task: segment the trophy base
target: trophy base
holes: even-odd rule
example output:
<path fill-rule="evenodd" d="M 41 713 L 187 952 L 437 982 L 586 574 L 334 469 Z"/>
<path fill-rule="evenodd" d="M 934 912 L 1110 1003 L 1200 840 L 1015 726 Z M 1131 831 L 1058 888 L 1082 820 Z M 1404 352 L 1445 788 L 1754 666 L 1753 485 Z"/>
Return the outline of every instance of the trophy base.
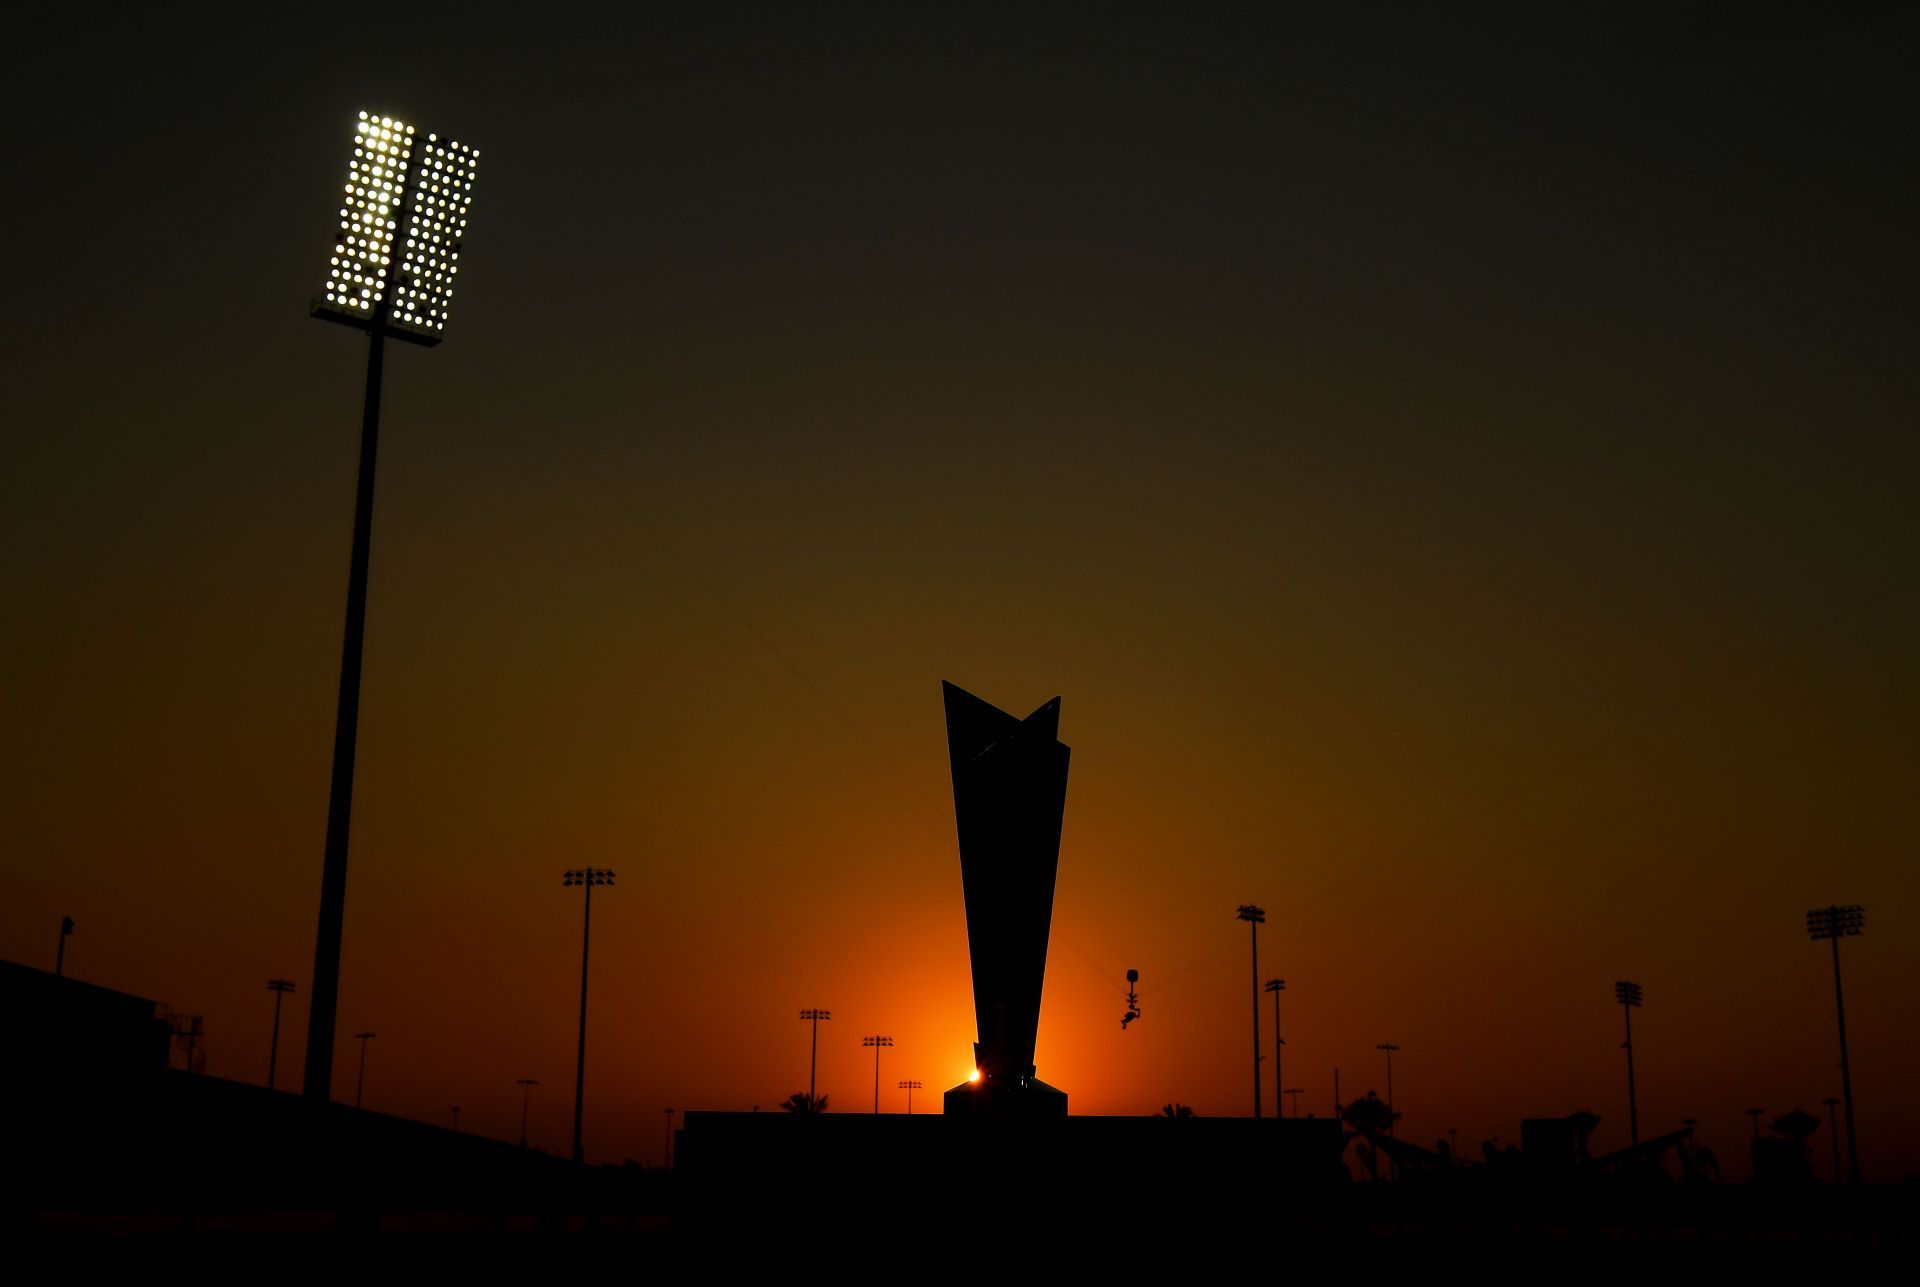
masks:
<path fill-rule="evenodd" d="M 945 1092 L 943 1099 L 943 1115 L 981 1120 L 1028 1121 L 1064 1119 L 1068 1114 L 1068 1095 L 1034 1077 L 1016 1079 L 993 1079 L 969 1080 Z"/>

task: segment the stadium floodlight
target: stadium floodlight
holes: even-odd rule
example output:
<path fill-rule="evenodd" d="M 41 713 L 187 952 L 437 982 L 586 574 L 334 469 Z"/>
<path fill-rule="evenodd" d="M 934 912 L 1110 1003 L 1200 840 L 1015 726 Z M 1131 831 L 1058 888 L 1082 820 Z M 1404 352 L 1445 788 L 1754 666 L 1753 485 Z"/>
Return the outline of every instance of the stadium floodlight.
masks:
<path fill-rule="evenodd" d="M 1863 1183 L 1858 1159 L 1840 967 L 1839 943 L 1842 938 L 1862 935 L 1864 928 L 1864 908 L 1858 905 L 1820 907 L 1806 913 L 1806 924 L 1810 940 L 1831 942 L 1835 988 L 1843 1098 L 1848 1150 L 1848 1183 L 1855 1185 Z"/>
<path fill-rule="evenodd" d="M 1616 1002 L 1622 1007 L 1625 1020 L 1625 1040 L 1622 1045 L 1626 1053 L 1629 1083 L 1630 1135 L 1632 1144 L 1637 1145 L 1639 1141 L 1637 1123 L 1637 1092 L 1635 1078 L 1631 1024 L 1631 1009 L 1642 1006 L 1642 985 L 1628 981 L 1615 981 Z"/>
<path fill-rule="evenodd" d="M 429 347 L 443 339 L 467 227 L 478 149 L 389 116 L 362 110 L 356 123 L 327 278 L 310 315 L 367 332 L 369 344 L 348 593 L 303 1090 L 309 1099 L 330 1100 L 364 634 L 384 346 L 387 336 Z"/>
<path fill-rule="evenodd" d="M 1252 904 L 1244 904 L 1237 907 L 1236 918 L 1250 924 L 1253 990 L 1252 1001 L 1253 1034 L 1252 1038 L 1253 1058 L 1253 1116 L 1257 1121 L 1262 1115 L 1260 1063 L 1259 998 L 1261 990 L 1258 967 L 1257 932 L 1259 924 L 1265 923 L 1266 915 L 1264 909 Z"/>
<path fill-rule="evenodd" d="M 362 111 L 358 117 L 328 278 L 312 309 L 314 316 L 428 346 L 440 343 L 453 297 L 479 153 L 472 145 L 431 133 L 420 135 L 412 124 Z"/>

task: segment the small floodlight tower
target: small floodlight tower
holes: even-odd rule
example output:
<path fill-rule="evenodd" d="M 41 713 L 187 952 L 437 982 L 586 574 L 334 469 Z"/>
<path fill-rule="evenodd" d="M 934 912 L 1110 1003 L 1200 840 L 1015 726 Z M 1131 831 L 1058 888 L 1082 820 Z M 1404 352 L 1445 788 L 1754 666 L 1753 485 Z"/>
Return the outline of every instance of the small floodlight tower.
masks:
<path fill-rule="evenodd" d="M 1836 1000 L 1843 1102 L 1847 1139 L 1848 1184 L 1862 1184 L 1862 1174 L 1858 1158 L 1840 968 L 1839 943 L 1842 938 L 1862 935 L 1864 928 L 1864 911 L 1860 904 L 1813 909 L 1806 914 L 1807 930 L 1812 941 L 1831 941 Z"/>
<path fill-rule="evenodd" d="M 356 125 L 329 273 L 322 295 L 312 302 L 312 316 L 366 331 L 369 344 L 347 604 L 303 1090 L 308 1099 L 330 1100 L 366 603 L 384 342 L 388 336 L 429 347 L 441 342 L 454 287 L 478 154 L 470 145 L 429 133 L 397 119 L 361 111 Z"/>

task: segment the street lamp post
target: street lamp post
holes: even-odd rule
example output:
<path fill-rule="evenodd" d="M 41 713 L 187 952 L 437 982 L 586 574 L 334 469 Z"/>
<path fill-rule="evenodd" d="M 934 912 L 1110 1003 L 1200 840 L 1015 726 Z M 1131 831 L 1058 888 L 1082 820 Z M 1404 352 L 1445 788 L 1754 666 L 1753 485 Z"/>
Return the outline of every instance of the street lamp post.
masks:
<path fill-rule="evenodd" d="M 577 1164 L 585 1161 L 582 1138 L 584 1095 L 584 1070 L 588 993 L 588 969 L 590 933 L 591 889 L 600 886 L 611 886 L 616 882 L 613 870 L 588 868 L 563 872 L 563 887 L 584 887 L 582 963 L 576 1075 L 576 1095 L 573 1124 L 572 1157 Z"/>
<path fill-rule="evenodd" d="M 1237 907 L 1236 918 L 1250 924 L 1252 956 L 1253 1078 L 1253 1115 L 1256 1120 L 1262 1116 L 1261 1083 L 1258 1066 L 1260 1061 L 1259 1010 L 1260 981 L 1258 975 L 1257 934 L 1258 925 L 1265 922 L 1266 916 L 1263 908 L 1248 904 Z"/>
<path fill-rule="evenodd" d="M 1630 1127 L 1631 1141 L 1636 1146 L 1639 1142 L 1637 1123 L 1637 1104 L 1631 1023 L 1631 1011 L 1642 1005 L 1642 989 L 1639 984 L 1626 981 L 1617 981 L 1615 985 L 1616 1001 L 1622 1007 L 1625 1018 L 1625 1040 L 1623 1044 L 1626 1052 L 1629 1087 Z"/>
<path fill-rule="evenodd" d="M 1843 1105 L 1845 1113 L 1847 1144 L 1848 1182 L 1854 1185 L 1862 1184 L 1862 1172 L 1859 1164 L 1841 981 L 1839 946 L 1840 938 L 1862 935 L 1864 927 L 1864 910 L 1860 905 L 1835 906 L 1809 911 L 1806 916 L 1807 929 L 1811 940 L 1831 940 L 1839 1039 Z"/>
<path fill-rule="evenodd" d="M 1297 1119 L 1299 1115 L 1298 1111 L 1299 1103 L 1298 1097 L 1304 1093 L 1304 1088 L 1287 1088 L 1280 1092 L 1290 1100 L 1292 1117 Z"/>
<path fill-rule="evenodd" d="M 523 1104 L 522 1127 L 519 1143 L 522 1148 L 528 1147 L 528 1126 L 531 1089 L 539 1085 L 539 1081 L 535 1079 L 521 1078 L 514 1083 L 523 1089 Z"/>
<path fill-rule="evenodd" d="M 354 1039 L 360 1043 L 355 1102 L 356 1109 L 361 1108 L 363 1103 L 364 1079 L 368 1042 L 378 1035 L 370 1030 L 354 1034 Z"/>
<path fill-rule="evenodd" d="M 880 1050 L 895 1045 L 891 1036 L 868 1036 L 863 1038 L 863 1046 L 873 1048 L 875 1052 L 874 1115 L 879 1115 L 879 1088 Z"/>
<path fill-rule="evenodd" d="M 922 1088 L 922 1081 L 909 1079 L 899 1081 L 899 1087 L 905 1091 L 907 1096 L 907 1115 L 912 1116 L 912 1094 L 913 1090 Z"/>
<path fill-rule="evenodd" d="M 57 946 L 55 977 L 62 977 L 64 973 L 64 952 L 67 938 L 75 931 L 75 920 L 70 916 L 62 916 Z"/>
<path fill-rule="evenodd" d="M 282 1002 L 285 994 L 296 991 L 296 985 L 291 981 L 280 979 L 272 979 L 267 984 L 267 989 L 275 994 L 267 1088 L 271 1090 L 275 1088 L 277 1068 L 277 1044 L 280 1025 Z"/>
<path fill-rule="evenodd" d="M 806 1107 L 809 1115 L 817 1111 L 816 1084 L 818 1022 L 831 1020 L 830 1010 L 814 1008 L 799 1010 L 799 1019 L 811 1022 L 812 1032 L 810 1054 L 808 1099 Z"/>
<path fill-rule="evenodd" d="M 310 1100 L 330 1099 L 367 598 L 384 342 L 389 337 L 430 347 L 441 341 L 467 221 L 477 149 L 433 134 L 420 135 L 402 120 L 360 112 L 324 297 L 313 300 L 312 316 L 366 331 L 369 342 L 355 508 L 303 1091 Z"/>
<path fill-rule="evenodd" d="M 1274 1044 L 1275 1050 L 1276 1116 L 1281 1115 L 1284 1103 L 1284 1079 L 1282 1073 L 1282 1048 L 1284 1044 L 1281 1032 L 1281 1014 L 1280 1010 L 1281 994 L 1286 988 L 1286 981 L 1276 978 L 1267 981 L 1263 989 L 1273 995 L 1274 1011 Z"/>

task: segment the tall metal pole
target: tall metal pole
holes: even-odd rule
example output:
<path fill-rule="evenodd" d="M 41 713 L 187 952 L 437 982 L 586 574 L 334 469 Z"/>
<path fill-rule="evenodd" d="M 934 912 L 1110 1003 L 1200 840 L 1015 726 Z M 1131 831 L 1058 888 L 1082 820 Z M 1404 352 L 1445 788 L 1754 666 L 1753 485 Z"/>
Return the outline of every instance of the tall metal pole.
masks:
<path fill-rule="evenodd" d="M 57 951 L 55 977 L 62 977 L 64 972 L 64 954 L 66 939 L 73 933 L 75 926 L 74 920 L 69 916 L 62 916 Z"/>
<path fill-rule="evenodd" d="M 267 1086 L 269 1090 L 275 1089 L 277 1069 L 277 1045 L 281 1014 L 281 1006 L 285 994 L 295 990 L 295 984 L 288 980 L 274 979 L 268 982 L 267 988 L 275 994 L 274 1012 L 270 1050 L 269 1072 Z"/>
<path fill-rule="evenodd" d="M 1629 1083 L 1630 1132 L 1632 1144 L 1637 1145 L 1639 1141 L 1637 1122 L 1637 1103 L 1631 1018 L 1632 1006 L 1623 1004 L 1622 1008 L 1625 1016 L 1625 1045 Z"/>
<path fill-rule="evenodd" d="M 1839 938 L 1861 935 L 1864 928 L 1864 910 L 1859 904 L 1815 909 L 1807 912 L 1806 921 L 1809 936 L 1815 940 L 1826 939 L 1831 941 L 1841 1062 L 1843 1102 L 1846 1115 L 1848 1150 L 1848 1184 L 1860 1185 L 1863 1181 L 1858 1157 L 1839 953 Z"/>
<path fill-rule="evenodd" d="M 383 361 L 385 308 L 369 330 L 368 360 L 347 603 L 321 891 L 306 1052 L 303 1094 L 312 1101 L 330 1101 L 341 947 L 364 638 Z"/>
<path fill-rule="evenodd" d="M 893 1039 L 889 1036 L 876 1035 L 863 1038 L 863 1045 L 873 1048 L 875 1052 L 874 1115 L 879 1115 L 879 1083 L 880 1049 L 894 1045 Z"/>
<path fill-rule="evenodd" d="M 588 954 L 590 939 L 590 922 L 592 879 L 586 881 L 583 917 L 582 973 L 576 1075 L 576 1095 L 573 1120 L 572 1157 L 577 1164 L 584 1161 L 582 1137 L 584 1094 L 584 1068 L 588 991 Z"/>
<path fill-rule="evenodd" d="M 528 1144 L 528 1129 L 530 1098 L 530 1090 L 540 1083 L 535 1079 L 526 1079 L 522 1078 L 515 1082 L 523 1088 L 523 1104 L 522 1127 L 519 1144 L 524 1149 Z"/>
<path fill-rule="evenodd" d="M 1830 1138 L 1833 1157 L 1833 1169 L 1834 1183 L 1837 1185 L 1843 1182 L 1839 1137 L 1839 1131 L 1835 1110 L 1840 1100 L 1834 1097 L 1828 1097 L 1822 1101 L 1829 1110 Z"/>
<path fill-rule="evenodd" d="M 1839 955 L 1839 934 L 1835 934 L 1831 938 L 1841 1063 L 1843 1100 L 1846 1124 L 1849 1185 L 1862 1184 L 1862 1174 L 1858 1159 L 1853 1100 L 1851 1091 L 1850 1072 Z"/>
<path fill-rule="evenodd" d="M 1265 920 L 1264 910 L 1252 904 L 1239 906 L 1236 917 L 1250 924 L 1252 955 L 1252 1026 L 1253 1116 L 1257 1121 L 1262 1115 L 1261 1086 L 1259 1067 L 1262 1057 L 1260 1051 L 1259 1016 L 1258 998 L 1261 990 L 1258 967 L 1257 942 L 1257 926 Z"/>
<path fill-rule="evenodd" d="M 1259 990 L 1257 951 L 1257 921 L 1250 921 L 1250 932 L 1252 961 L 1253 1007 L 1252 1017 L 1253 1045 L 1253 1116 L 1257 1121 L 1262 1115 L 1261 1088 L 1258 1066 L 1260 1061 L 1258 1000 Z"/>
<path fill-rule="evenodd" d="M 377 1035 L 372 1032 L 355 1033 L 355 1039 L 360 1042 L 360 1049 L 358 1065 L 358 1074 L 356 1087 L 355 1108 L 362 1108 L 364 1085 L 364 1078 L 368 1041 Z"/>
<path fill-rule="evenodd" d="M 1625 1015 L 1625 1040 L 1623 1044 L 1626 1053 L 1629 1082 L 1630 1131 L 1632 1143 L 1637 1145 L 1639 1141 L 1637 1122 L 1637 1100 L 1631 1020 L 1631 1011 L 1643 1003 L 1643 989 L 1635 982 L 1620 980 L 1615 983 L 1616 1002 L 1621 1006 Z"/>
<path fill-rule="evenodd" d="M 799 1019 L 811 1022 L 811 1038 L 809 1072 L 809 1088 L 807 1094 L 806 1110 L 810 1114 L 818 1111 L 817 1088 L 817 1057 L 818 1023 L 822 1020 L 831 1020 L 831 1014 L 829 1010 L 818 1008 L 806 1008 L 799 1011 Z"/>
<path fill-rule="evenodd" d="M 1274 1001 L 1274 1036 L 1276 1076 L 1276 1117 L 1284 1116 L 1284 1081 L 1282 1073 L 1282 1048 L 1284 1044 L 1281 1031 L 1281 1014 L 1280 1009 L 1281 993 L 1285 988 L 1285 980 L 1274 979 L 1266 981 L 1265 990 L 1272 993 Z"/>

